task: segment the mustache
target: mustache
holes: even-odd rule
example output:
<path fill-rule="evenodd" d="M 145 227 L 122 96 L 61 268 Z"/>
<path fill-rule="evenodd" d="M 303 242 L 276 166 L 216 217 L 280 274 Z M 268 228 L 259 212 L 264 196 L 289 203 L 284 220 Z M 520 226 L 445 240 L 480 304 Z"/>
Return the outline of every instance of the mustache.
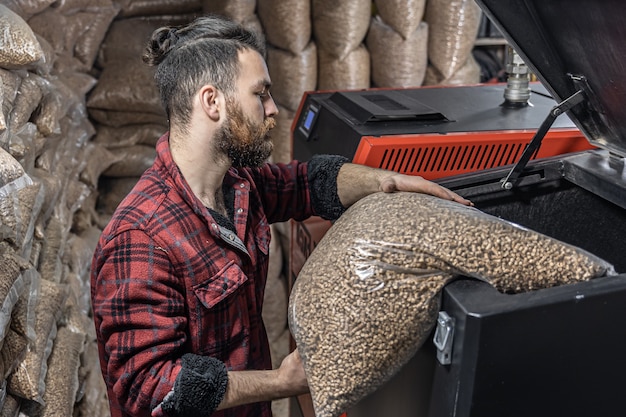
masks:
<path fill-rule="evenodd" d="M 264 120 L 264 128 L 267 132 L 268 131 L 275 128 L 277 122 L 276 121 L 273 117 L 268 117 L 268 118 Z"/>

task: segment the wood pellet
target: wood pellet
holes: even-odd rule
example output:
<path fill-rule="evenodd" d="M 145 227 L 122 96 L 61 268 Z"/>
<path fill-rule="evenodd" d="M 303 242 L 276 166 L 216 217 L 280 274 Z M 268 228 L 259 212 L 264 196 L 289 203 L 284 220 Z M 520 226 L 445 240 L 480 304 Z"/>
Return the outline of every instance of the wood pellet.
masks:
<path fill-rule="evenodd" d="M 329 229 L 302 268 L 292 290 L 289 303 L 289 325 L 303 360 L 317 417 L 336 417 L 387 381 L 411 358 L 428 336 L 436 320 L 442 288 L 457 275 L 484 280 L 502 292 L 516 293 L 572 283 L 615 273 L 611 265 L 583 250 L 467 206 L 418 193 L 376 193 L 357 202 Z"/>

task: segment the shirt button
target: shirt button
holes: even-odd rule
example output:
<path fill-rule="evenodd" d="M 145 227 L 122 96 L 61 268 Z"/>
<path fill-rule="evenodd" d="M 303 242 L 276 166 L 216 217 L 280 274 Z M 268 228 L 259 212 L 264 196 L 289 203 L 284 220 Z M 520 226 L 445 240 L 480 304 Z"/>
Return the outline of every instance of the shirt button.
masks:
<path fill-rule="evenodd" d="M 240 188 L 244 188 L 245 186 L 244 182 L 243 184 L 242 182 L 240 185 Z"/>
<path fill-rule="evenodd" d="M 243 211 L 243 209 L 242 208 L 238 208 L 237 211 L 237 213 L 242 213 Z"/>

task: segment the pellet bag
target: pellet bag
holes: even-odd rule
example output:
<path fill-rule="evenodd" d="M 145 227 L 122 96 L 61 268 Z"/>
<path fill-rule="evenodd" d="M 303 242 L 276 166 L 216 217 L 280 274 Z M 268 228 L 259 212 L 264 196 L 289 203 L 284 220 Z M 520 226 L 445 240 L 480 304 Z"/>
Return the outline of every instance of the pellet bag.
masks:
<path fill-rule="evenodd" d="M 410 360 L 429 336 L 436 322 L 443 287 L 458 276 L 484 280 L 503 293 L 518 293 L 588 280 L 597 277 L 616 274 L 611 264 L 579 248 L 467 206 L 419 193 L 381 193 L 365 197 L 349 208 L 329 229 L 305 263 L 295 282 L 290 295 L 288 314 L 289 326 L 303 361 L 316 417 L 337 417 L 388 381 Z"/>

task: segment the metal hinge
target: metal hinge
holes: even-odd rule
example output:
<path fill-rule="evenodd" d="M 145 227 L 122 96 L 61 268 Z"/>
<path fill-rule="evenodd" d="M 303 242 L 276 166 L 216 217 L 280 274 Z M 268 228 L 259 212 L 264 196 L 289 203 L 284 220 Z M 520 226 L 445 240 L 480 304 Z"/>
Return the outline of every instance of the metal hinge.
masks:
<path fill-rule="evenodd" d="M 440 311 L 438 315 L 437 324 L 433 340 L 433 342 L 437 349 L 437 358 L 442 365 L 448 365 L 451 363 L 452 355 L 452 347 L 454 332 L 454 319 L 444 311 Z"/>

